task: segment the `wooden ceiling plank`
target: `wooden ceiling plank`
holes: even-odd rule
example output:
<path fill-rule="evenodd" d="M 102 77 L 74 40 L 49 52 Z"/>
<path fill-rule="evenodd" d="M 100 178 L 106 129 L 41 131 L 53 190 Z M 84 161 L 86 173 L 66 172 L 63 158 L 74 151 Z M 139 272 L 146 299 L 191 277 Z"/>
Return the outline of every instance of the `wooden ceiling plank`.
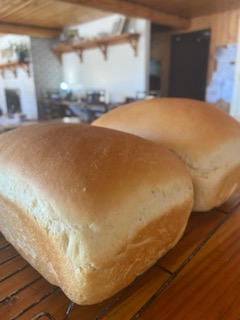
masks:
<path fill-rule="evenodd" d="M 25 8 L 26 7 L 27 7 L 30 3 L 31 5 L 33 0 L 30 0 L 26 1 L 22 1 L 18 3 L 20 4 L 16 5 L 13 5 L 10 7 L 4 12 L 0 13 L 0 22 L 3 18 L 4 19 L 16 12 L 20 10 Z"/>
<path fill-rule="evenodd" d="M 28 26 L 24 25 L 14 24 L 0 22 L 0 33 L 4 33 L 21 34 L 27 35 L 35 37 L 51 39 L 58 37 L 62 29 L 39 28 L 41 27 Z"/>
<path fill-rule="evenodd" d="M 58 29 L 62 29 L 70 25 L 77 24 L 101 18 L 111 14 L 96 9 L 85 7 L 87 6 L 74 5 L 70 3 L 66 3 L 55 0 L 29 0 L 25 1 L 21 0 L 14 0 L 10 1 L 6 0 L 0 0 L 0 21 L 11 24 L 28 25 L 43 28 Z M 27 7 L 24 5 L 28 3 Z"/>
<path fill-rule="evenodd" d="M 133 3 L 137 3 L 143 5 L 150 5 L 154 9 L 161 10 L 170 14 L 177 14 L 181 16 L 186 18 L 190 18 L 217 13 L 240 8 L 240 0 L 170 0 L 172 1 L 166 0 L 131 0 Z"/>
<path fill-rule="evenodd" d="M 188 28 L 190 25 L 190 20 L 174 15 L 169 14 L 159 11 L 155 9 L 152 9 L 147 6 L 129 2 L 117 0 L 107 0 L 103 1 L 95 0 L 61 0 L 59 1 L 64 2 L 82 5 L 89 7 L 111 12 L 114 13 L 119 13 L 131 17 L 135 17 L 147 19 L 154 23 L 174 28 Z"/>

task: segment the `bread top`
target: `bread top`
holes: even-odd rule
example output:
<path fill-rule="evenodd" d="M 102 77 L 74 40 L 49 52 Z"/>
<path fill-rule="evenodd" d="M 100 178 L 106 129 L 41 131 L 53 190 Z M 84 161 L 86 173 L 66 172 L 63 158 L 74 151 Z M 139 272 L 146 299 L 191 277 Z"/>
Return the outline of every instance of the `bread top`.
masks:
<path fill-rule="evenodd" d="M 150 193 L 159 192 L 163 194 L 163 202 L 154 204 L 143 219 L 145 223 L 168 209 L 187 201 L 191 207 L 192 201 L 192 182 L 184 165 L 177 157 L 166 149 L 151 142 L 138 137 L 113 130 L 78 124 L 70 124 L 53 123 L 23 127 L 0 135 L 0 194 L 14 202 L 28 215 L 33 217 L 42 228 L 46 229 L 47 233 L 57 237 L 61 233 L 60 245 L 68 247 L 72 246 L 70 254 L 74 260 L 79 243 L 78 237 L 83 241 L 86 237 L 88 245 L 81 249 L 80 259 L 84 259 L 86 263 L 92 259 L 103 259 L 104 255 L 109 254 L 118 247 L 118 243 L 129 237 L 128 229 L 134 222 L 136 211 L 130 209 L 138 207 L 141 213 L 141 206 L 148 206 L 153 204 L 143 203 Z M 64 233 L 68 235 L 65 242 Z"/>
<path fill-rule="evenodd" d="M 207 171 L 215 170 L 218 165 L 222 163 L 222 159 L 224 158 L 225 163 L 234 159 L 238 161 L 240 150 L 240 126 L 237 121 L 227 114 L 208 103 L 191 99 L 181 98 L 158 98 L 150 100 L 143 100 L 131 103 L 117 108 L 102 116 L 91 124 L 110 128 L 138 135 L 147 139 L 157 142 L 161 142 L 180 156 L 189 167 L 201 171 L 203 175 Z"/>

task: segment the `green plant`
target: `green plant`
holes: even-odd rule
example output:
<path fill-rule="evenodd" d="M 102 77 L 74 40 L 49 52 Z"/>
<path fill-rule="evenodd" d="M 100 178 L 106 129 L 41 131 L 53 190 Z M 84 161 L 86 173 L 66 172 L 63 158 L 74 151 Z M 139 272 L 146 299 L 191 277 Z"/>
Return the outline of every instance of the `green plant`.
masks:
<path fill-rule="evenodd" d="M 29 56 L 29 48 L 27 44 L 25 43 L 13 43 L 11 46 L 14 52 L 17 54 L 19 61 L 25 61 Z"/>

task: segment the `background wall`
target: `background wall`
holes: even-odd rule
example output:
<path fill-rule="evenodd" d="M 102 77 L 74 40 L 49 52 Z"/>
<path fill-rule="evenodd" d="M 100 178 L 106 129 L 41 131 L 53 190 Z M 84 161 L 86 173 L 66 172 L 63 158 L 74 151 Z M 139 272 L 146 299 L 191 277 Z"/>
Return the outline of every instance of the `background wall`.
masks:
<path fill-rule="evenodd" d="M 31 38 L 31 42 L 32 62 L 34 74 L 34 82 L 35 84 L 39 118 L 42 118 L 44 113 L 41 107 L 42 106 L 42 102 L 47 95 L 49 91 L 59 90 L 61 81 L 63 80 L 62 67 L 60 63 L 56 57 L 50 49 L 56 44 L 57 40 L 53 40 L 38 38 Z"/>
<path fill-rule="evenodd" d="M 83 54 L 83 62 L 81 63 L 77 53 L 67 53 L 63 55 L 63 69 L 64 79 L 72 88 L 78 94 L 84 93 L 87 89 L 106 89 L 109 96 L 109 101 L 114 102 L 120 102 L 124 101 L 126 97 L 135 97 L 137 91 L 144 91 L 148 90 L 148 76 L 150 29 L 150 24 L 145 20 L 141 19 L 137 19 L 132 22 L 131 29 L 141 34 L 138 45 L 138 54 L 135 58 L 132 47 L 128 44 L 117 45 L 108 47 L 107 56 L 107 60 L 105 61 L 101 52 L 98 48 L 84 51 Z M 86 38 L 92 38 L 96 37 L 98 33 L 103 32 L 111 33 L 115 22 L 119 19 L 120 15 L 113 15 L 93 22 L 84 24 L 80 26 L 75 26 L 79 31 L 80 36 Z"/>

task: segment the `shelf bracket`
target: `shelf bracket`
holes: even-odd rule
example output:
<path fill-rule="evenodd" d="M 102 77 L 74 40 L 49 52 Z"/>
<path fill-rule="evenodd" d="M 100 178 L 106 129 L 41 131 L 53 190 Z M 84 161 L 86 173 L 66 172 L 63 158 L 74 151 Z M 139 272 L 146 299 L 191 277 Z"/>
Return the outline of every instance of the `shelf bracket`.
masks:
<path fill-rule="evenodd" d="M 138 45 L 138 39 L 136 38 L 130 37 L 129 40 L 129 42 L 132 47 L 134 51 L 134 55 L 136 58 L 138 51 L 137 53 Z"/>
<path fill-rule="evenodd" d="M 76 51 L 80 59 L 81 63 L 83 62 L 83 50 L 81 49 L 76 49 Z"/>
<path fill-rule="evenodd" d="M 101 51 L 104 57 L 104 60 L 107 60 L 107 45 L 105 44 L 100 43 L 99 45 L 98 43 L 98 47 Z"/>
<path fill-rule="evenodd" d="M 29 63 L 25 64 L 23 62 L 22 67 L 26 72 L 29 77 L 30 77 L 30 73 L 29 64 L 27 64 Z"/>
<path fill-rule="evenodd" d="M 60 64 L 62 64 L 62 54 L 57 52 L 55 52 L 55 54 Z"/>
<path fill-rule="evenodd" d="M 9 71 L 10 69 L 14 75 L 15 79 L 17 76 L 17 72 L 16 67 L 9 67 Z"/>
<path fill-rule="evenodd" d="M 2 69 L 0 70 L 2 78 L 5 78 L 4 70 Z"/>

